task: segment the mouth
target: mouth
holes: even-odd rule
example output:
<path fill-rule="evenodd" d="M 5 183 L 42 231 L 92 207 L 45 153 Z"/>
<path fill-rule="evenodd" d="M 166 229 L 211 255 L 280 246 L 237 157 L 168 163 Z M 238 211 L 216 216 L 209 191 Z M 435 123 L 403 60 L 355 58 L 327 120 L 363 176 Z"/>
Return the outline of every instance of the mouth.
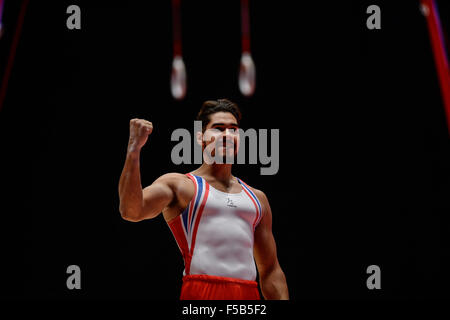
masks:
<path fill-rule="evenodd" d="M 234 149 L 235 149 L 233 145 L 225 145 L 218 147 L 223 151 L 234 151 Z"/>
<path fill-rule="evenodd" d="M 226 143 L 221 146 L 223 147 L 228 147 L 233 148 L 234 146 L 234 144 L 230 143 Z"/>

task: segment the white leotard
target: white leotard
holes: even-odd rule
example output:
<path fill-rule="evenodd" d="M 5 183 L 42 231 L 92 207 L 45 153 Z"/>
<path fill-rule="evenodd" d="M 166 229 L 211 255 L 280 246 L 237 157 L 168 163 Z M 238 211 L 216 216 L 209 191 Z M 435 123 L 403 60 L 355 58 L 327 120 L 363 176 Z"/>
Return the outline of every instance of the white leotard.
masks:
<path fill-rule="evenodd" d="M 211 186 L 201 177 L 188 174 L 189 178 L 195 183 L 195 194 L 185 211 L 168 223 L 176 240 L 184 259 L 185 267 L 183 275 L 196 274 L 204 274 L 255 281 L 256 277 L 256 269 L 253 255 L 254 231 L 262 216 L 262 212 L 259 200 L 247 185 L 239 179 L 238 180 L 242 187 L 241 192 L 232 194 L 220 191 Z"/>

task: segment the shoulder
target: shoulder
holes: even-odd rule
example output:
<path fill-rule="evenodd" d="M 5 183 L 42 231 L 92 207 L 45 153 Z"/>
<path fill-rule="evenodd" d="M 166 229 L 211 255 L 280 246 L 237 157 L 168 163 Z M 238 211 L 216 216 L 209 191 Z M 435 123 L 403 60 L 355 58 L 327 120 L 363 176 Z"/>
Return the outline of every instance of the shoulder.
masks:
<path fill-rule="evenodd" d="M 268 203 L 268 200 L 266 195 L 263 191 L 253 187 L 247 184 L 245 184 L 254 194 L 258 199 L 261 203 Z"/>
<path fill-rule="evenodd" d="M 154 183 L 159 183 L 163 184 L 167 186 L 171 189 L 175 196 L 175 197 L 180 204 L 184 208 L 193 196 L 194 192 L 194 185 L 190 178 L 186 175 L 181 173 L 171 172 L 173 173 L 167 173 L 159 177 Z"/>
<path fill-rule="evenodd" d="M 266 194 L 261 190 L 257 189 L 253 187 L 250 187 L 250 188 L 258 198 L 260 200 L 266 200 L 267 198 Z"/>
<path fill-rule="evenodd" d="M 158 178 L 157 177 L 156 181 L 180 181 L 184 180 L 189 179 L 186 175 L 180 173 L 172 172 L 171 173 L 167 173 L 162 175 Z"/>
<path fill-rule="evenodd" d="M 159 184 L 164 184 L 169 186 L 173 188 L 177 188 L 181 186 L 189 185 L 190 183 L 190 179 L 184 174 L 173 172 L 169 173 L 167 173 L 162 175 L 158 178 L 156 179 L 154 183 Z"/>

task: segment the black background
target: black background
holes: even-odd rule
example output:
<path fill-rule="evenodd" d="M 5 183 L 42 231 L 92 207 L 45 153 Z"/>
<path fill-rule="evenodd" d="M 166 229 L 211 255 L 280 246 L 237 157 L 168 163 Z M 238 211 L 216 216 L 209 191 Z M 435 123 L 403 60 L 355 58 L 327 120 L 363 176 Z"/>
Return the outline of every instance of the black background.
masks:
<path fill-rule="evenodd" d="M 126 152 L 129 119 L 137 117 L 152 121 L 155 129 L 141 155 L 142 181 L 144 187 L 166 172 L 188 172 L 197 166 L 177 166 L 171 163 L 171 132 L 177 128 L 193 129 L 193 120 L 203 100 L 228 98 L 238 103 L 243 111 L 243 128 L 280 129 L 280 170 L 275 176 L 260 176 L 260 165 L 237 165 L 232 173 L 267 194 L 273 211 L 273 231 L 277 244 L 279 261 L 286 275 L 291 299 L 389 299 L 448 298 L 449 219 L 448 214 L 450 160 L 448 131 L 425 20 L 419 10 L 418 1 L 395 1 L 300 2 L 251 1 L 251 48 L 257 71 L 257 85 L 254 97 L 246 98 L 239 93 L 237 78 L 240 58 L 240 1 L 183 1 L 182 8 L 183 55 L 187 70 L 188 90 L 184 101 L 172 100 L 169 83 L 172 58 L 172 26 L 170 1 L 30 1 L 4 105 L 0 115 L 1 166 L 2 197 L 1 201 L 2 275 L 1 297 L 5 299 L 179 299 L 183 263 L 176 244 L 162 216 L 135 224 L 121 219 L 118 209 L 118 183 Z M 0 41 L 1 75 L 5 67 L 21 2 L 6 1 L 4 18 L 5 34 Z M 66 29 L 66 7 L 77 3 L 81 9 L 81 30 Z M 382 30 L 366 29 L 367 7 L 372 4 L 381 6 Z M 82 290 L 68 290 L 66 268 L 75 263 L 82 271 Z M 373 264 L 380 266 L 382 290 L 368 290 L 366 268 Z M 449 4 L 439 0 L 441 19 L 448 31 Z"/>

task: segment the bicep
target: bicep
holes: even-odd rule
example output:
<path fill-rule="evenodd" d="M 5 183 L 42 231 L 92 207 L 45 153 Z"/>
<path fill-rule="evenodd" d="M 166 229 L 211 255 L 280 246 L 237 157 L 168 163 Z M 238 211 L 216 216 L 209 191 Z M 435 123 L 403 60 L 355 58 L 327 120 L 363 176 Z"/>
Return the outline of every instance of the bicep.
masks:
<path fill-rule="evenodd" d="M 171 187 L 170 182 L 170 178 L 162 176 L 156 180 L 149 186 L 143 189 L 143 218 L 151 218 L 157 215 L 174 200 L 174 193 Z"/>

